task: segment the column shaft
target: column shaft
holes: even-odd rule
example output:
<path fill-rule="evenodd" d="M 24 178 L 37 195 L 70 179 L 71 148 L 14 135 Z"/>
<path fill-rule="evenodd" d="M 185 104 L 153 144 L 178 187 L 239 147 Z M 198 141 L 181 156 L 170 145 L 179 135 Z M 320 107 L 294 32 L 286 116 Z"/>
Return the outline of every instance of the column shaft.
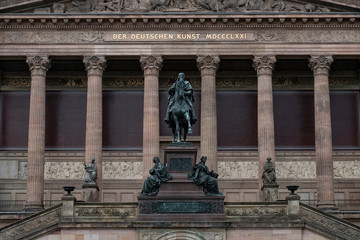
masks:
<path fill-rule="evenodd" d="M 44 187 L 45 141 L 45 120 L 46 74 L 47 71 L 50 67 L 50 60 L 46 57 L 42 57 L 37 56 L 33 57 L 28 57 L 27 60 L 31 73 L 31 84 L 30 103 L 29 124 L 28 147 L 28 156 L 27 179 L 27 189 L 25 210 L 30 211 L 35 211 L 43 209 Z"/>
<path fill-rule="evenodd" d="M 312 57 L 309 61 L 309 65 L 312 69 L 314 73 L 314 86 L 315 132 L 316 162 L 317 184 L 317 189 L 318 207 L 325 209 L 336 209 L 334 200 L 333 177 L 332 141 L 331 120 L 330 98 L 329 85 L 329 79 L 328 81 L 330 65 L 333 61 L 332 57 L 318 56 L 320 57 Z"/>
<path fill-rule="evenodd" d="M 84 57 L 84 61 L 85 67 L 87 71 L 88 77 L 87 102 L 86 121 L 86 130 L 85 153 L 85 162 L 89 163 L 91 158 L 95 158 L 95 162 L 97 166 L 97 184 L 101 192 L 102 188 L 102 80 L 103 72 L 106 67 L 106 62 L 105 57 L 90 56 L 92 57 Z"/>
<path fill-rule="evenodd" d="M 258 110 L 257 108 L 258 116 L 258 159 L 259 165 L 258 169 L 259 189 L 261 189 L 262 185 L 262 176 L 264 163 L 269 156 L 275 164 L 275 146 L 274 123 L 273 103 L 272 80 L 272 74 L 276 60 L 275 57 L 261 56 L 263 57 L 255 57 L 253 60 L 253 66 L 257 72 L 258 78 Z"/>
<path fill-rule="evenodd" d="M 144 72 L 144 101 L 143 124 L 143 178 L 147 178 L 149 170 L 154 166 L 152 161 L 153 157 L 160 155 L 160 148 L 159 105 L 159 73 L 161 69 L 163 60 L 161 56 L 142 56 L 140 59 L 141 66 Z"/>
<path fill-rule="evenodd" d="M 198 57 L 197 61 L 199 70 L 201 71 L 201 137 L 200 141 L 201 155 L 203 156 L 207 156 L 208 161 L 207 162 L 208 167 L 212 170 L 217 171 L 217 122 L 216 99 L 216 72 L 218 68 L 220 60 L 219 56 L 206 56 L 204 57 Z"/>

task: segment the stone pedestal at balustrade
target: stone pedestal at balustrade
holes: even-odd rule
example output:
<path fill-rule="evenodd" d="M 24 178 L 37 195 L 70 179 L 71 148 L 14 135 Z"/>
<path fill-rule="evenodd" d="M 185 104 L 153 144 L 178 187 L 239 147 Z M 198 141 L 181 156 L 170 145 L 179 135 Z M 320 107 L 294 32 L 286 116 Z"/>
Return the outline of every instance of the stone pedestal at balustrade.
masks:
<path fill-rule="evenodd" d="M 99 189 L 97 185 L 95 184 L 85 184 L 82 186 L 83 190 L 83 200 L 86 202 L 99 202 Z"/>
<path fill-rule="evenodd" d="M 262 189 L 261 189 L 263 192 L 263 201 L 266 202 L 276 202 L 278 199 L 278 189 L 279 185 L 275 184 L 269 184 L 267 185 L 263 185 Z"/>

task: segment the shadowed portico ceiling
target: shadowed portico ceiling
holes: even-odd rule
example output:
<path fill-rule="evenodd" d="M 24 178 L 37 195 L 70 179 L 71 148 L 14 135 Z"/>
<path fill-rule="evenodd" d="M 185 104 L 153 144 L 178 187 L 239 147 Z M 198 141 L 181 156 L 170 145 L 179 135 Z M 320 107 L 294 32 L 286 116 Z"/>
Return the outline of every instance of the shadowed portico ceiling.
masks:
<path fill-rule="evenodd" d="M 54 0 L 2 0 L 0 3 L 0 12 L 5 13 L 37 13 L 41 14 L 46 13 L 136 13 L 170 13 L 175 12 L 196 14 L 201 13 L 266 13 L 311 12 L 360 12 L 360 0 L 291 0 L 293 1 L 285 0 Z"/>

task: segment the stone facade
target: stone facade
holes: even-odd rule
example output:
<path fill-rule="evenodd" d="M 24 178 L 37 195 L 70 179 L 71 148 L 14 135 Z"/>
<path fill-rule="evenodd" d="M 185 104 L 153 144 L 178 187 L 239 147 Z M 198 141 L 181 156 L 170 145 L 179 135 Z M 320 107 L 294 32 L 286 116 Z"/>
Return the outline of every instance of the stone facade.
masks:
<path fill-rule="evenodd" d="M 163 150 L 170 140 L 168 135 L 162 133 L 161 104 L 161 95 L 173 81 L 178 71 L 187 68 L 194 88 L 199 94 L 199 134 L 190 138 L 200 154 L 208 156 L 210 168 L 219 171 L 220 188 L 229 202 L 259 200 L 259 178 L 263 161 L 270 155 L 275 161 L 280 187 L 280 195 L 283 200 L 286 192 L 285 186 L 292 182 L 301 184 L 299 193 L 305 200 L 316 201 L 320 187 L 329 190 L 323 198 L 332 200 L 357 200 L 360 193 L 357 187 L 359 177 L 359 145 L 356 139 L 354 145 L 332 149 L 330 120 L 329 91 L 355 92 L 360 90 L 358 67 L 347 65 L 349 58 L 355 66 L 360 52 L 360 31 L 359 4 L 355 1 L 324 1 L 313 4 L 308 1 L 157 1 L 153 0 L 135 1 L 62 1 L 58 3 L 49 3 L 45 1 L 15 1 L 3 1 L 0 5 L 0 11 L 8 13 L 0 15 L 0 30 L 1 94 L 36 91 L 34 101 L 30 102 L 30 119 L 28 136 L 28 147 L 2 148 L 0 154 L 0 183 L 6 183 L 0 190 L 0 200 L 26 200 L 26 194 L 37 199 L 27 198 L 28 203 L 41 207 L 42 195 L 45 201 L 56 201 L 61 199 L 63 185 L 70 184 L 77 186 L 74 194 L 78 199 L 82 199 L 80 188 L 84 174 L 83 163 L 95 155 L 97 160 L 102 201 L 134 202 L 141 189 L 142 179 L 147 176 L 152 157 L 158 155 L 163 158 Z M 59 92 L 87 91 L 89 98 L 86 102 L 85 133 L 86 142 L 83 147 L 45 149 L 44 139 L 45 90 Z M 319 117 L 314 117 L 314 127 L 319 128 L 313 146 L 277 147 L 275 110 L 273 98 L 274 91 L 315 91 L 316 98 L 314 107 Z M 103 105 L 103 94 L 107 91 L 136 91 L 143 92 L 141 146 L 120 148 L 103 147 L 104 126 L 102 116 L 108 116 Z M 225 127 L 219 123 L 217 114 L 224 110 L 217 107 L 219 90 L 230 92 L 258 91 L 257 115 L 247 122 L 257 122 L 257 143 L 250 147 L 219 147 L 218 137 Z M 289 60 L 303 60 L 307 63 L 310 55 L 310 65 L 293 74 L 292 68 L 277 72 Z M 72 64 L 77 62 L 82 63 L 74 71 Z M 30 69 L 23 71 L 27 58 Z M 296 69 L 297 65 L 290 62 L 287 66 Z M 243 60 L 248 62 L 244 65 L 238 64 Z M 154 235 L 161 236 L 161 230 Z M 41 113 L 37 118 L 33 113 Z M 10 12 L 22 12 L 15 15 Z"/>

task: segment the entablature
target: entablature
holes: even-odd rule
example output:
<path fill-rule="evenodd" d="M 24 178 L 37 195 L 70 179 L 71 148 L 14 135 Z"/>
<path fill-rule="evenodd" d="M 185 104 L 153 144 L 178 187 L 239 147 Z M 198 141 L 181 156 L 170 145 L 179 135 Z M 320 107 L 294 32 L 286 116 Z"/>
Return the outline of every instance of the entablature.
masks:
<path fill-rule="evenodd" d="M 66 29 L 143 29 L 151 30 L 172 29 L 223 29 L 256 28 L 359 28 L 360 24 L 360 13 L 317 13 L 297 14 L 294 13 L 290 14 L 244 14 L 240 15 L 236 14 L 158 14 L 54 14 L 51 15 L 47 14 L 4 14 L 0 15 L 0 29 L 24 28 L 32 29 L 36 28 L 43 29 L 55 29 L 59 28 Z"/>

